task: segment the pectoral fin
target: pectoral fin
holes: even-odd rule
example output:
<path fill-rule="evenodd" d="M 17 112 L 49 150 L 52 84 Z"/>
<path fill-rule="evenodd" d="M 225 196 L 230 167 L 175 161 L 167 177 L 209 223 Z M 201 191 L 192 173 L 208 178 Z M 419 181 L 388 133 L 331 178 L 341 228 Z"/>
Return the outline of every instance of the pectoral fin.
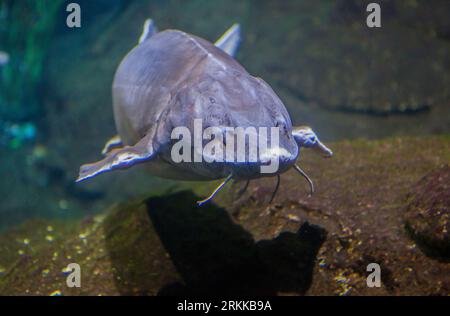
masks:
<path fill-rule="evenodd" d="M 150 137 L 146 136 L 133 146 L 127 146 L 120 148 L 113 149 L 108 153 L 104 159 L 97 162 L 83 165 L 80 168 L 79 176 L 76 182 L 80 182 L 96 176 L 102 173 L 119 169 L 125 169 L 142 162 L 150 160 L 155 156 L 155 151 L 150 141 Z"/>
<path fill-rule="evenodd" d="M 215 46 L 221 49 L 229 55 L 233 57 L 234 57 L 237 51 L 241 38 L 240 29 L 240 25 L 236 23 L 231 26 L 215 43 Z"/>
<path fill-rule="evenodd" d="M 311 148 L 320 153 L 324 157 L 330 157 L 334 154 L 329 148 L 322 143 L 314 132 L 310 127 L 306 126 L 301 126 L 297 127 L 292 127 L 292 134 L 294 138 L 299 146 L 307 148 Z"/>
<path fill-rule="evenodd" d="M 154 35 L 158 32 L 157 28 L 153 20 L 149 18 L 144 22 L 143 29 L 142 33 L 139 39 L 138 44 L 140 44 L 142 43 Z"/>

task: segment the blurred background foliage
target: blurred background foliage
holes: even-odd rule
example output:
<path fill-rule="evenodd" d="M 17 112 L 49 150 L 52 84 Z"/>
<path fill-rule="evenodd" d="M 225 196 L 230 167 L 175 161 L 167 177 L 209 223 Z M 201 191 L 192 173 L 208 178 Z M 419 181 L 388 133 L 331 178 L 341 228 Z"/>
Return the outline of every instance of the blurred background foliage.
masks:
<path fill-rule="evenodd" d="M 0 0 L 0 49 L 4 50 L 10 55 L 10 61 L 1 69 L 0 84 L 0 117 L 4 120 L 26 120 L 40 114 L 42 108 L 39 96 L 42 74 L 49 47 L 54 31 L 56 21 L 60 15 L 60 10 L 64 1 L 60 0 Z"/>

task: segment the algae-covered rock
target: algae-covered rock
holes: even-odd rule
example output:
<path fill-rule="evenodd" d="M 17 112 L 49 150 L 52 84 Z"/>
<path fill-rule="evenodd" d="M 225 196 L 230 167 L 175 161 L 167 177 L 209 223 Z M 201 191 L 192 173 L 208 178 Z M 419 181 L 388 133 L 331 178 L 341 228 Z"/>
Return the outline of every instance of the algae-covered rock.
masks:
<path fill-rule="evenodd" d="M 430 206 L 441 201 L 444 210 L 448 208 L 448 200 L 444 194 L 448 167 L 439 170 L 450 161 L 450 138 L 442 136 L 418 138 L 406 137 L 375 141 L 348 141 L 330 144 L 336 155 L 331 159 L 318 159 L 312 152 L 304 151 L 299 162 L 315 182 L 317 191 L 313 197 L 308 197 L 308 187 L 303 178 L 293 171 L 283 174 L 280 189 L 273 203 L 267 204 L 276 181 L 272 178 L 252 181 L 246 193 L 239 197 L 240 183 L 222 191 L 214 202 L 201 207 L 196 206 L 195 201 L 205 195 L 214 183 L 199 188 L 193 184 L 186 184 L 191 190 L 167 192 L 115 205 L 100 215 L 80 221 L 33 221 L 0 235 L 0 294 L 60 295 L 220 295 L 224 294 L 315 295 L 450 295 L 450 264 L 425 252 L 404 230 L 405 210 L 415 216 L 415 205 Z M 81 265 L 81 288 L 66 287 L 67 265 L 73 262 Z M 375 262 L 381 266 L 381 288 L 367 287 L 367 265 Z M 426 221 L 423 232 L 440 233 L 434 230 L 436 219 L 443 220 L 436 212 Z M 404 197 L 412 191 L 413 201 Z M 416 218 L 412 216 L 407 219 L 414 225 Z M 431 192 L 424 200 L 422 193 Z"/>
<path fill-rule="evenodd" d="M 366 23 L 368 1 L 356 0 L 343 0 L 341 1 L 301 1 L 275 2 L 265 1 L 255 8 L 251 16 L 262 21 L 271 21 L 267 24 L 255 26 L 255 38 L 251 43 L 256 51 L 265 53 L 248 56 L 250 64 L 264 71 L 264 77 L 279 87 L 287 90 L 309 104 L 336 110 L 385 114 L 424 111 L 436 106 L 441 107 L 448 103 L 450 95 L 450 76 L 447 70 L 450 64 L 450 48 L 448 19 L 445 12 L 450 11 L 450 3 L 446 1 L 380 1 L 381 28 L 369 28 Z"/>
<path fill-rule="evenodd" d="M 449 234 L 450 228 L 450 166 L 447 165 L 427 175 L 417 183 L 413 189 L 409 194 L 409 202 L 405 212 L 406 227 L 418 244 L 423 247 L 424 252 L 432 256 L 436 256 L 446 260 L 450 260 L 450 238 Z"/>

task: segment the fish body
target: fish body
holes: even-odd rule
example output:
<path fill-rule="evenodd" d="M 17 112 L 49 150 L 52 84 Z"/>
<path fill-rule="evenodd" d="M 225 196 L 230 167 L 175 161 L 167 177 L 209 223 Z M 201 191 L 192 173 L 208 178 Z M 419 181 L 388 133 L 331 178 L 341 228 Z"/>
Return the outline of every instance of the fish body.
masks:
<path fill-rule="evenodd" d="M 117 130 L 125 145 L 133 145 L 147 134 L 150 129 L 157 129 L 153 140 L 162 146 L 159 158 L 150 162 L 148 166 L 154 175 L 182 180 L 210 180 L 222 178 L 230 173 L 231 164 L 172 163 L 170 155 L 171 142 L 167 142 L 173 129 L 178 126 L 187 126 L 194 133 L 193 119 L 201 119 L 204 127 L 212 126 L 247 127 L 251 126 L 262 127 L 280 126 L 286 129 L 285 138 L 280 142 L 286 155 L 281 157 L 281 167 L 287 169 L 294 163 L 298 153 L 298 147 L 293 138 L 288 136 L 292 126 L 288 112 L 279 98 L 264 80 L 252 76 L 233 58 L 217 47 L 203 39 L 180 31 L 168 30 L 155 35 L 132 50 L 121 63 L 115 75 L 113 86 L 113 104 Z M 250 172 L 250 177 L 258 177 L 263 174 Z"/>
<path fill-rule="evenodd" d="M 114 117 L 118 134 L 105 145 L 103 152 L 106 156 L 102 161 L 81 166 L 78 182 L 111 170 L 127 168 L 142 162 L 154 176 L 180 180 L 212 180 L 226 178 L 213 195 L 230 179 L 248 180 L 266 176 L 277 176 L 293 167 L 302 147 L 315 148 L 326 156 L 331 156 L 331 151 L 319 141 L 314 132 L 309 127 L 293 127 L 286 107 L 269 85 L 262 79 L 251 75 L 233 58 L 240 39 L 240 25 L 234 25 L 214 44 L 196 36 L 177 30 L 168 30 L 158 33 L 152 21 L 147 19 L 138 44 L 123 59 L 116 72 L 112 87 Z M 175 161 L 173 150 L 178 140 L 174 135 L 175 129 L 182 127 L 195 138 L 198 121 L 202 122 L 199 134 L 204 136 L 208 129 L 214 128 L 217 133 L 211 143 L 227 153 L 233 158 L 223 161 L 214 160 L 204 151 L 198 152 L 198 147 L 192 146 L 192 156 L 199 155 L 205 159 Z M 258 142 L 256 150 L 249 145 L 242 148 L 245 157 L 249 157 L 256 152 L 257 159 L 243 161 L 236 159 L 240 154 L 238 146 L 231 144 L 225 136 L 234 133 L 238 128 L 251 131 L 247 136 L 251 139 L 253 127 L 260 138 L 260 131 L 267 129 L 263 139 L 267 141 L 267 147 Z M 272 172 L 261 172 L 263 167 L 276 159 L 278 167 Z M 201 148 L 208 145 L 209 139 L 200 138 Z M 269 129 L 278 131 L 272 135 Z"/>

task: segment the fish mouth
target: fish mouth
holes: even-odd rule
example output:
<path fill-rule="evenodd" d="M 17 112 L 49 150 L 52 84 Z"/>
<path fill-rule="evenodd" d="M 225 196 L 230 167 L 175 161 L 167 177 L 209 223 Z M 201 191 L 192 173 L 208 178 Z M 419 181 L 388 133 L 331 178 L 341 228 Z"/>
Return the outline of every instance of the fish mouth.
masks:
<path fill-rule="evenodd" d="M 282 173 L 286 171 L 294 165 L 297 158 L 297 151 L 293 154 L 285 148 L 281 147 L 277 147 L 273 148 L 270 148 L 265 151 L 259 156 L 257 161 L 231 162 L 226 163 L 227 167 L 234 176 L 236 178 L 248 179 L 274 176 Z"/>

